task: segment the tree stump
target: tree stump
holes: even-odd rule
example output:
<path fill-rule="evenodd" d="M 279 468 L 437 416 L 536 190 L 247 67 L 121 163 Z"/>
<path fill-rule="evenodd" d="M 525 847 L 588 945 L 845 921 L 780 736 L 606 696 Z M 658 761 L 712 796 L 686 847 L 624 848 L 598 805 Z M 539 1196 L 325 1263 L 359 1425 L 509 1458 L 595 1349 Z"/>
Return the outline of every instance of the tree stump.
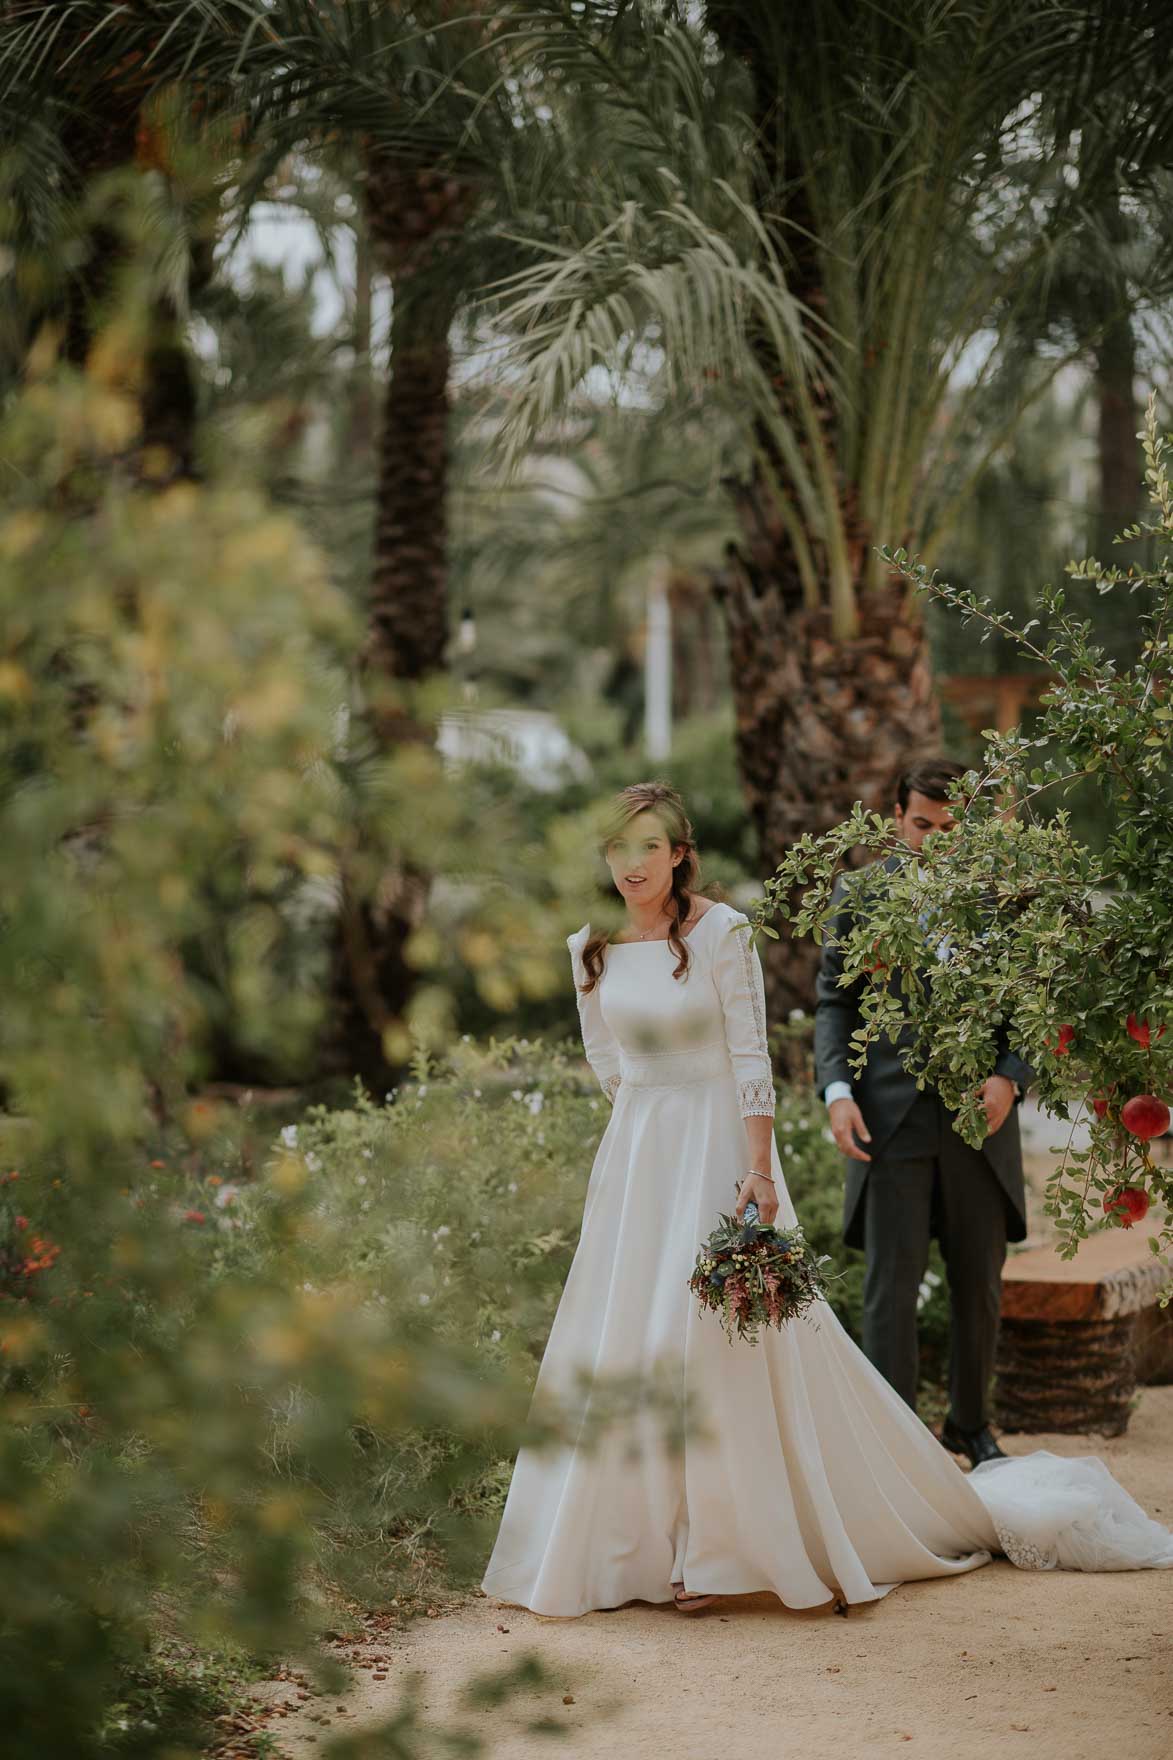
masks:
<path fill-rule="evenodd" d="M 1052 1247 L 1034 1248 L 1011 1256 L 1004 1269 L 995 1408 L 1000 1427 L 1009 1431 L 1121 1434 L 1127 1427 L 1138 1382 L 1168 1380 L 1173 1374 L 1173 1310 L 1158 1307 L 1159 1295 L 1169 1279 L 1168 1267 L 1148 1249 L 1151 1226 L 1110 1230 L 1083 1242 L 1074 1261 L 1062 1261 Z"/>

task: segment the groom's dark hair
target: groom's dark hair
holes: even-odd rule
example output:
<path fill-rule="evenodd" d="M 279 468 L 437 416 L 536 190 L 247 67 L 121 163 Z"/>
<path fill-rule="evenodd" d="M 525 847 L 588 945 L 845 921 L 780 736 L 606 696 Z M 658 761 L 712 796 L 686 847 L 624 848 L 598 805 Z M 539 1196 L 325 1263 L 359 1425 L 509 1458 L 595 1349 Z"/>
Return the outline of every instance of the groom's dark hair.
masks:
<path fill-rule="evenodd" d="M 899 778 L 897 789 L 897 799 L 902 811 L 907 811 L 910 793 L 915 791 L 928 799 L 941 802 L 948 801 L 950 786 L 963 778 L 969 766 L 947 758 L 939 757 L 919 761 L 906 769 Z"/>

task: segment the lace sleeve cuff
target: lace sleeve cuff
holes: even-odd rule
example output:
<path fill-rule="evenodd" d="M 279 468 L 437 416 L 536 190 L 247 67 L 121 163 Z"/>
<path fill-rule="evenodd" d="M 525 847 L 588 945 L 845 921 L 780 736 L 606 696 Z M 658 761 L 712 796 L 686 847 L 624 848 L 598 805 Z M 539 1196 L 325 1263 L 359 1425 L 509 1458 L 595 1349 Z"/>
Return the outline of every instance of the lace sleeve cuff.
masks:
<path fill-rule="evenodd" d="M 774 1117 L 776 1108 L 775 1093 L 773 1083 L 769 1078 L 759 1078 L 739 1084 L 739 1095 L 741 1117 L 760 1116 Z"/>
<path fill-rule="evenodd" d="M 617 1073 L 599 1079 L 603 1091 L 613 1106 L 621 1083 L 621 1076 Z"/>

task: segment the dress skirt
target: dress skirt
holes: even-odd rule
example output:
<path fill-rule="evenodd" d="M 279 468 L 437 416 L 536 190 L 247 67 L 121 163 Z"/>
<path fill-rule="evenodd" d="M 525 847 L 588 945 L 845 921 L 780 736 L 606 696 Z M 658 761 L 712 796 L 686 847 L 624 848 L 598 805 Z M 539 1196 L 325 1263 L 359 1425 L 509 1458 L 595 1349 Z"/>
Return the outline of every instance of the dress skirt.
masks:
<path fill-rule="evenodd" d="M 987 1562 L 997 1541 L 991 1519 L 950 1457 L 861 1353 L 824 1300 L 781 1330 L 763 1329 L 758 1345 L 729 1341 L 716 1316 L 701 1313 L 688 1285 L 699 1245 L 733 1204 L 744 1169 L 744 1136 L 737 1086 L 727 1065 L 704 1076 L 705 1053 L 685 1053 L 699 1065 L 696 1077 L 643 1088 L 630 1060 L 588 1186 L 582 1231 L 536 1384 L 535 1414 L 552 1398 L 573 1410 L 582 1436 L 551 1449 L 522 1448 L 484 1585 L 487 1593 L 545 1614 L 573 1615 L 630 1601 L 670 1601 L 676 1582 L 697 1593 L 773 1591 L 791 1608 L 877 1599 L 900 1581 L 964 1571 Z M 647 1409 L 591 1435 L 592 1421 L 643 1384 L 654 1396 Z M 772 1154 L 783 1226 L 795 1223 L 775 1146 Z M 575 1395 L 584 1371 L 595 1391 Z"/>

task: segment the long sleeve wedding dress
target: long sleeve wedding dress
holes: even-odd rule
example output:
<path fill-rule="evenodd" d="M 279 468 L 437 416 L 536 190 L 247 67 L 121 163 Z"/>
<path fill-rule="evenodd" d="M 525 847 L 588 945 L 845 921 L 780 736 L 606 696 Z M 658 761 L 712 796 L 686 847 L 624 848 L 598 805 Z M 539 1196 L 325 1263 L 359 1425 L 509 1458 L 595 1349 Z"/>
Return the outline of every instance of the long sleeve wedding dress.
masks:
<path fill-rule="evenodd" d="M 1000 1551 L 1024 1567 L 1103 1569 L 1173 1566 L 1173 1534 L 1148 1518 L 1097 1459 L 1069 1460 L 1041 1451 L 963 1472 L 860 1351 L 824 1300 L 780 1330 L 763 1329 L 759 1344 L 730 1344 L 714 1316 L 701 1316 L 687 1286 L 698 1247 L 733 1201 L 747 1162 L 744 1116 L 774 1113 L 761 968 L 742 914 L 721 903 L 707 909 L 688 938 L 689 971 L 675 979 L 676 954 L 663 940 L 609 945 L 601 982 L 583 996 L 585 927 L 569 939 L 586 1056 L 614 1108 L 590 1173 L 580 1238 L 537 1377 L 535 1412 L 556 1404 L 578 1424 L 555 1447 L 522 1447 L 483 1586 L 487 1593 L 547 1615 L 573 1615 L 633 1600 L 668 1601 L 677 1582 L 696 1594 L 772 1591 L 789 1607 L 876 1600 L 902 1581 L 970 1571 Z M 655 1390 L 656 1399 L 593 1434 L 591 1427 L 623 1388 Z M 796 1222 L 775 1144 L 771 1156 L 782 1228 Z"/>

